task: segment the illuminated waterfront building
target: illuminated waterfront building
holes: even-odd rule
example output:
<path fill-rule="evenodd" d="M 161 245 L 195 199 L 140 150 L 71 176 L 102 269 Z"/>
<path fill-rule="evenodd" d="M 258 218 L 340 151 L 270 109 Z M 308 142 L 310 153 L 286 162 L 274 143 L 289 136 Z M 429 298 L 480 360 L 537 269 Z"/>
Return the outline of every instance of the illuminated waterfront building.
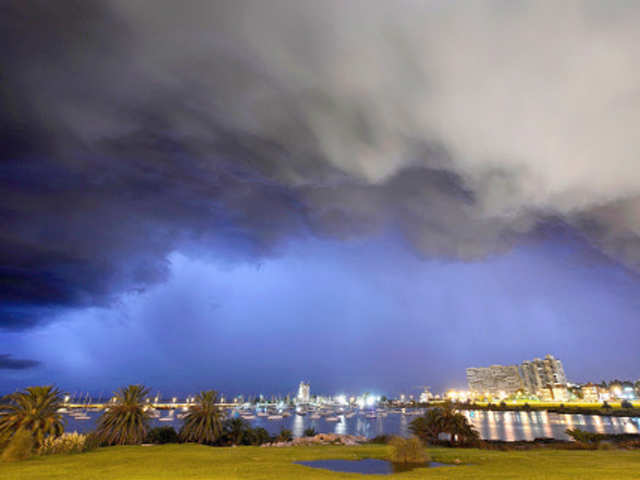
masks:
<path fill-rule="evenodd" d="M 599 390 L 598 386 L 597 386 L 592 383 L 587 383 L 581 387 L 581 391 L 584 402 L 597 403 L 600 399 L 599 394 Z"/>
<path fill-rule="evenodd" d="M 469 388 L 473 392 L 487 392 L 492 395 L 497 396 L 502 392 L 509 394 L 514 394 L 519 390 L 524 389 L 524 384 L 522 379 L 519 374 L 517 366 L 493 365 L 489 367 L 469 368 L 466 370 Z"/>
<path fill-rule="evenodd" d="M 425 388 L 423 392 L 421 393 L 419 397 L 419 401 L 420 403 L 424 403 L 428 402 L 433 398 L 433 394 L 430 392 L 428 388 Z"/>
<path fill-rule="evenodd" d="M 548 387 L 544 387 L 540 389 L 536 392 L 536 396 L 542 401 L 546 402 L 550 402 L 554 400 L 553 395 L 553 391 L 552 389 L 549 385 Z"/>
<path fill-rule="evenodd" d="M 537 358 L 532 361 L 524 361 L 519 367 L 519 371 L 520 375 L 523 380 L 525 390 L 533 393 L 540 389 L 549 385 L 567 385 L 567 379 L 561 361 L 554 358 L 552 355 L 548 354 L 544 359 Z"/>
<path fill-rule="evenodd" d="M 309 403 L 310 401 L 310 384 L 303 381 L 301 382 L 300 382 L 298 390 L 296 399 L 298 403 Z"/>
<path fill-rule="evenodd" d="M 494 395 L 504 391 L 510 396 L 521 390 L 530 394 L 535 394 L 543 389 L 557 385 L 564 385 L 566 390 L 567 379 L 561 361 L 549 354 L 543 359 L 537 358 L 532 361 L 525 361 L 521 364 L 508 366 L 498 365 L 493 365 L 489 367 L 482 367 L 468 368 L 466 372 L 470 391 L 475 392 L 487 392 Z M 558 390 L 558 396 L 562 396 Z"/>
<path fill-rule="evenodd" d="M 568 389 L 566 384 L 554 384 L 551 388 L 554 401 L 568 401 L 570 397 Z"/>

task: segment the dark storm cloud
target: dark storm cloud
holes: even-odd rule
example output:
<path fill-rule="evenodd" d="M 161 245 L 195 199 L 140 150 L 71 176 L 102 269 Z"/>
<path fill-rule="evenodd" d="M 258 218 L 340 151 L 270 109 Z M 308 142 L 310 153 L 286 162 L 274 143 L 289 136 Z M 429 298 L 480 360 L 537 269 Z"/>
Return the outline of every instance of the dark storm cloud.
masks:
<path fill-rule="evenodd" d="M 594 79 L 596 91 L 613 92 L 580 100 L 597 113 L 600 124 L 582 120 L 583 110 L 538 92 L 554 91 L 562 98 L 574 91 L 572 82 L 599 63 L 607 71 L 636 77 L 625 56 L 633 42 L 632 12 L 591 27 L 605 44 L 617 47 L 618 57 L 603 56 L 593 45 L 585 64 L 564 63 L 586 37 L 593 13 L 577 4 L 557 12 L 525 6 L 500 13 L 493 4 L 460 10 L 430 3 L 328 2 L 320 6 L 310 2 L 148 2 L 128 1 L 3 2 L 0 14 L 2 71 L 0 126 L 3 138 L 0 191 L 3 232 L 0 238 L 2 327 L 13 329 L 32 327 L 43 312 L 69 307 L 111 304 L 119 293 L 138 290 L 167 278 L 167 253 L 177 250 L 218 258 L 244 259 L 277 254 L 290 239 L 309 234 L 339 237 L 395 231 L 421 255 L 473 259 L 506 249 L 527 236 L 549 217 L 559 217 L 579 228 L 594 217 L 607 234 L 596 239 L 609 254 L 625 259 L 617 245 L 624 238 L 624 251 L 637 251 L 637 213 L 593 214 L 594 209 L 624 201 L 638 190 L 638 179 L 617 131 L 599 107 L 634 95 L 607 76 Z M 597 156 L 606 150 L 618 163 L 603 171 L 586 152 Z M 525 34 L 537 30 L 548 24 L 552 39 L 542 45 Z M 537 71 L 559 71 L 567 77 L 540 79 Z M 539 57 L 530 48 L 555 47 L 554 55 Z M 562 21 L 575 16 L 586 20 L 567 26 Z M 621 33 L 612 32 L 609 22 L 622 22 Z M 620 113 L 629 126 L 634 112 Z"/>
<path fill-rule="evenodd" d="M 15 359 L 10 356 L 12 355 L 4 354 L 0 354 L 0 370 L 25 370 L 34 368 L 39 366 L 41 362 L 35 360 L 25 359 Z"/>

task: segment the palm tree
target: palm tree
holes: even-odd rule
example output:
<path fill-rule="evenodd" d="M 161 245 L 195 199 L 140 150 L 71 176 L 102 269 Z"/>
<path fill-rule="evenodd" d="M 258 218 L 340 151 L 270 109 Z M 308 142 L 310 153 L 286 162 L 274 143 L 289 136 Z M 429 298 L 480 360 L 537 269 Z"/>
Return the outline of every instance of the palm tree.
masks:
<path fill-rule="evenodd" d="M 423 416 L 417 418 L 410 423 L 409 430 L 415 435 L 423 441 L 427 443 L 435 443 L 438 439 L 439 435 L 444 432 L 443 412 L 443 408 L 433 408 L 427 410 Z"/>
<path fill-rule="evenodd" d="M 231 444 L 235 445 L 239 445 L 243 443 L 245 439 L 249 426 L 248 422 L 242 418 L 239 417 L 226 420 L 224 424 L 225 437 L 229 440 Z"/>
<path fill-rule="evenodd" d="M 218 400 L 218 396 L 217 392 L 213 390 L 200 392 L 195 398 L 195 404 L 191 406 L 184 419 L 184 424 L 180 432 L 180 435 L 183 441 L 207 444 L 213 444 L 222 435 L 224 414 L 221 409 L 217 406 Z"/>
<path fill-rule="evenodd" d="M 451 437 L 451 443 L 465 443 L 479 439 L 479 434 L 464 415 L 454 409 L 451 404 L 447 403 L 441 408 L 428 409 L 424 416 L 418 418 L 411 422 L 409 427 L 410 431 L 424 441 L 434 443 L 438 440 L 440 433 L 448 433 Z"/>
<path fill-rule="evenodd" d="M 146 410 L 144 400 L 150 390 L 142 385 L 130 385 L 115 392 L 115 402 L 99 418 L 97 426 L 97 433 L 102 442 L 111 445 L 139 444 L 143 442 L 149 429 L 149 414 Z"/>
<path fill-rule="evenodd" d="M 451 436 L 451 440 L 454 444 L 459 443 L 463 444 L 478 438 L 477 432 L 464 415 L 454 411 L 446 418 L 446 430 Z"/>
<path fill-rule="evenodd" d="M 3 398 L 9 403 L 0 404 L 0 437 L 9 440 L 18 430 L 22 429 L 32 433 L 35 448 L 39 447 L 47 436 L 57 437 L 64 432 L 62 417 L 58 410 L 62 405 L 62 393 L 56 388 L 49 386 L 41 386 L 29 387 L 24 391 L 16 392 Z"/>
<path fill-rule="evenodd" d="M 443 431 L 450 434 L 452 444 L 460 443 L 464 444 L 470 441 L 476 440 L 480 437 L 478 433 L 465 416 L 454 408 L 452 404 L 446 403 L 442 411 L 442 417 Z"/>

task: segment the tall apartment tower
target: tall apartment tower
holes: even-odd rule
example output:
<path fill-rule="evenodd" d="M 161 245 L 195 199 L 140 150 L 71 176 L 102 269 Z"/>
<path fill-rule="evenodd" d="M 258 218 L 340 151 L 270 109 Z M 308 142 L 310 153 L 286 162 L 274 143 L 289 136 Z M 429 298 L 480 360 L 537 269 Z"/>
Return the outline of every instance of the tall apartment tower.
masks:
<path fill-rule="evenodd" d="M 303 381 L 301 382 L 300 382 L 296 398 L 298 403 L 309 403 L 310 401 L 310 384 Z"/>
<path fill-rule="evenodd" d="M 481 393 L 487 392 L 494 394 L 501 392 L 512 394 L 519 390 L 523 390 L 531 394 L 535 394 L 543 388 L 559 384 L 566 385 L 567 379 L 561 361 L 549 354 L 543 359 L 537 358 L 531 361 L 525 361 L 518 365 L 508 366 L 494 365 L 489 367 L 467 368 L 467 377 L 470 391 Z"/>
<path fill-rule="evenodd" d="M 566 385 L 568 383 L 561 360 L 555 359 L 551 354 L 547 354 L 544 360 L 545 364 L 549 364 L 549 370 L 551 374 L 550 378 L 553 379 L 553 383 Z"/>

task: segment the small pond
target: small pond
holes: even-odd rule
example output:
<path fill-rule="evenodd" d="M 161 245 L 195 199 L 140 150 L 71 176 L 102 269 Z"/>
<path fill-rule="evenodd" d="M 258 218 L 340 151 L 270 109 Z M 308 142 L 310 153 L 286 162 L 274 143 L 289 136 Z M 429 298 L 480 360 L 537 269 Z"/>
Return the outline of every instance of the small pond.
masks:
<path fill-rule="evenodd" d="M 299 461 L 294 463 L 306 466 L 338 472 L 347 473 L 374 474 L 389 474 L 407 471 L 417 468 L 421 468 L 447 466 L 454 466 L 435 462 L 427 464 L 395 464 L 387 460 L 373 459 L 351 460 L 331 459 L 329 460 Z"/>

